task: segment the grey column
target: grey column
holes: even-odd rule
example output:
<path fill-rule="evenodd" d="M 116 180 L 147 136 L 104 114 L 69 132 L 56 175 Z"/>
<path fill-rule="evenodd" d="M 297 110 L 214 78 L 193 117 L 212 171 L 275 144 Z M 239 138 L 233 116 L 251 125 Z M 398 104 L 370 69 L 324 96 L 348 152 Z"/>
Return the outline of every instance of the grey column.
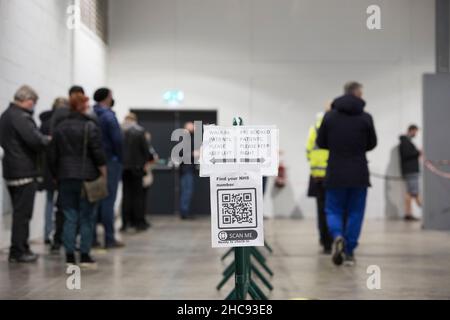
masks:
<path fill-rule="evenodd" d="M 450 73 L 450 0 L 436 0 L 436 66 L 436 73 Z"/>
<path fill-rule="evenodd" d="M 431 161 L 450 160 L 450 132 L 449 128 L 450 110 L 450 73 L 440 73 L 436 74 L 425 75 L 423 81 L 423 122 L 424 154 Z M 443 230 L 450 230 L 450 179 L 445 178 L 437 175 L 423 166 L 424 205 L 423 209 L 424 217 L 423 225 L 425 229 Z M 450 172 L 450 166 L 444 165 L 439 165 L 436 167 L 445 172 Z"/>

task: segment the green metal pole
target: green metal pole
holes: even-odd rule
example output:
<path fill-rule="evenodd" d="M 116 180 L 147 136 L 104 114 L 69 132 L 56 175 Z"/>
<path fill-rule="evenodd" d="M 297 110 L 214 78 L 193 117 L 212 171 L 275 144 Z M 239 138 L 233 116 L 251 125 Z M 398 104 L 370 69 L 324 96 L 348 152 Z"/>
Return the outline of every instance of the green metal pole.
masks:
<path fill-rule="evenodd" d="M 257 268 L 252 264 L 251 267 L 252 272 L 256 275 L 267 288 L 272 291 L 273 290 L 273 286 L 271 284 Z"/>
<path fill-rule="evenodd" d="M 233 250 L 235 250 L 235 263 L 236 267 L 235 272 L 235 282 L 236 296 L 237 300 L 246 300 L 249 287 L 249 276 L 250 272 L 249 261 L 249 248 L 243 247 L 237 247 Z"/>
<path fill-rule="evenodd" d="M 225 299 L 226 300 L 236 300 L 236 289 L 233 289 L 230 293 Z"/>
<path fill-rule="evenodd" d="M 254 290 L 257 294 L 259 298 L 259 300 L 268 300 L 268 298 L 266 296 L 258 286 L 251 278 L 250 281 L 250 290 Z"/>
<path fill-rule="evenodd" d="M 273 276 L 274 273 L 273 272 L 265 263 L 266 262 L 263 262 L 257 259 L 254 259 L 259 262 L 259 263 L 267 273 L 271 276 Z"/>
<path fill-rule="evenodd" d="M 222 261 L 226 259 L 233 251 L 233 248 L 230 248 L 221 258 Z"/>
<path fill-rule="evenodd" d="M 216 289 L 219 290 L 220 290 L 231 277 L 235 272 L 235 266 L 233 262 L 232 267 L 232 268 L 228 270 L 228 271 L 225 275 L 224 273 L 224 277 L 221 282 L 217 285 Z"/>
<path fill-rule="evenodd" d="M 264 244 L 265 248 L 271 253 L 273 253 L 273 250 L 271 246 L 265 241 Z"/>
<path fill-rule="evenodd" d="M 227 266 L 225 270 L 223 271 L 223 275 L 225 276 L 231 271 L 229 270 L 234 270 L 235 266 L 234 262 L 231 263 L 231 264 Z"/>

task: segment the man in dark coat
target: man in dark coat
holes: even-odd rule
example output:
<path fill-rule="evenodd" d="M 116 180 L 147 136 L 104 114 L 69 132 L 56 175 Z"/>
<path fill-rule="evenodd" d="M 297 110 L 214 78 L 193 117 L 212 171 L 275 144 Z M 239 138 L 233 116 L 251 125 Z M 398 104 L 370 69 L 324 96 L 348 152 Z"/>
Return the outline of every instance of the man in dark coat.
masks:
<path fill-rule="evenodd" d="M 326 211 L 328 227 L 333 238 L 333 261 L 337 266 L 345 262 L 350 265 L 354 263 L 353 252 L 357 245 L 362 225 L 366 201 L 367 189 L 370 185 L 366 152 L 375 148 L 377 141 L 373 120 L 368 113 L 364 112 L 365 102 L 362 98 L 362 85 L 354 81 L 345 85 L 345 94 L 332 102 L 332 110 L 326 114 L 318 133 L 317 144 L 320 148 L 326 149 L 330 151 L 325 181 L 326 193 Z M 344 211 L 347 215 L 346 224 L 344 229 L 343 220 Z"/>
<path fill-rule="evenodd" d="M 419 159 L 421 155 L 421 151 L 415 146 L 412 140 L 417 134 L 418 130 L 418 125 L 410 125 L 406 135 L 400 136 L 400 144 L 399 148 L 402 176 L 405 182 L 406 187 L 405 208 L 405 215 L 404 219 L 407 221 L 415 221 L 420 220 L 412 215 L 412 200 L 414 199 L 418 206 L 421 207 L 421 201 L 419 193 Z"/>
<path fill-rule="evenodd" d="M 124 135 L 123 158 L 123 172 L 122 179 L 123 183 L 122 212 L 122 231 L 126 230 L 128 226 L 133 226 L 138 231 L 144 231 L 148 229 L 150 225 L 145 218 L 145 191 L 143 183 L 143 178 L 146 172 L 145 169 L 151 159 L 151 155 L 146 137 L 144 128 L 137 124 L 137 116 L 133 113 L 129 113 L 126 117 L 123 127 Z"/>
<path fill-rule="evenodd" d="M 49 144 L 51 139 L 40 132 L 33 119 L 33 111 L 38 99 L 37 93 L 30 86 L 23 86 L 15 92 L 14 100 L 0 118 L 0 144 L 5 153 L 3 160 L 3 176 L 12 200 L 13 216 L 9 262 L 27 263 L 36 261 L 38 256 L 32 252 L 28 243 L 29 231 L 29 225 L 33 212 L 35 195 L 37 188 L 36 179 L 40 174 L 38 166 L 38 155 Z"/>

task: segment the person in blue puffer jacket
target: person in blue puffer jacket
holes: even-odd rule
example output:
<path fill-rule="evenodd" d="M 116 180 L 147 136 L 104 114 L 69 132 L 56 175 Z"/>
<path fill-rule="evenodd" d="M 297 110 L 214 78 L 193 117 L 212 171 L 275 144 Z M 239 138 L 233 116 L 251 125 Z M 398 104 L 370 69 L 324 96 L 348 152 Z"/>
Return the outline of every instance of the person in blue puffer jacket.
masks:
<path fill-rule="evenodd" d="M 108 197 L 101 201 L 98 211 L 99 216 L 105 232 L 105 238 L 104 242 L 105 248 L 116 248 L 125 246 L 115 238 L 114 221 L 114 205 L 116 200 L 118 187 L 122 174 L 122 160 L 123 140 L 121 128 L 114 111 L 112 109 L 115 103 L 112 92 L 109 88 L 100 88 L 94 94 L 94 99 L 96 103 L 94 106 L 94 111 L 97 117 L 102 134 L 102 143 L 107 159 L 107 170 L 108 192 Z"/>

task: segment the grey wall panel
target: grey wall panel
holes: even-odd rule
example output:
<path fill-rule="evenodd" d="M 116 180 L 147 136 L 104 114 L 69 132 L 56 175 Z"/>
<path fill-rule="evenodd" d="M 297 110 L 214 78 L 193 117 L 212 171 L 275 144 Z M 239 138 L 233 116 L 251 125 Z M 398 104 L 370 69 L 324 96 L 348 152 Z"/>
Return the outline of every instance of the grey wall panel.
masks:
<path fill-rule="evenodd" d="M 424 88 L 423 106 L 424 128 L 424 150 L 425 154 L 429 160 L 450 160 L 450 127 L 449 123 L 450 119 L 450 74 L 436 74 L 434 75 L 425 75 L 423 80 Z M 424 228 L 428 229 L 443 230 L 450 230 L 450 179 L 446 179 L 436 175 L 425 168 L 424 169 Z M 441 169 L 450 173 L 450 167 L 441 166 Z"/>

